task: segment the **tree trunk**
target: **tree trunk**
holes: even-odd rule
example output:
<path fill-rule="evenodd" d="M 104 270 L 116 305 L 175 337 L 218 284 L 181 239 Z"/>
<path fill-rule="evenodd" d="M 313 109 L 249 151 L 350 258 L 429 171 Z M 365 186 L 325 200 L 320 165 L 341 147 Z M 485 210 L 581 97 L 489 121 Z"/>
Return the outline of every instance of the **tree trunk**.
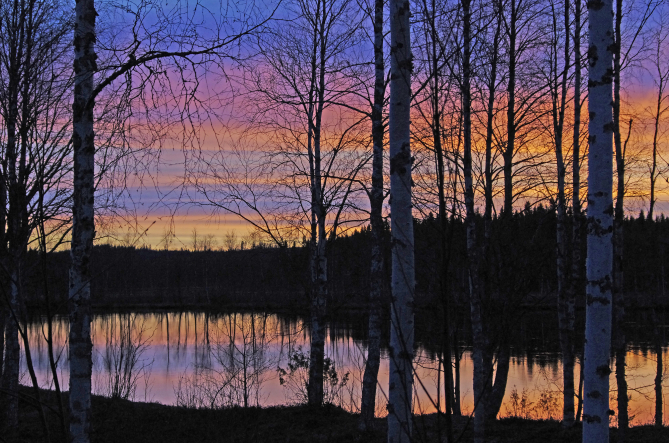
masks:
<path fill-rule="evenodd" d="M 410 146 L 410 120 L 412 60 L 410 33 L 410 9 L 409 2 L 390 0 L 391 47 L 390 114 L 389 129 L 391 200 L 392 272 L 391 287 L 392 297 L 389 360 L 388 443 L 409 443 L 412 438 L 412 408 L 414 321 L 413 300 L 415 283 L 413 221 L 412 212 L 411 172 L 412 162 Z"/>
<path fill-rule="evenodd" d="M 312 249 L 312 260 L 311 279 L 312 284 L 311 305 L 311 332 L 309 378 L 307 387 L 308 395 L 308 405 L 313 406 L 321 406 L 324 401 L 323 374 L 325 351 L 325 321 L 328 284 L 326 247 L 327 238 L 325 229 L 326 209 L 324 203 L 321 161 L 321 125 L 324 105 L 327 40 L 325 25 L 319 21 L 316 32 L 319 37 L 315 39 L 314 52 L 312 60 L 313 101 L 309 105 L 314 107 L 313 119 L 309 119 L 310 129 L 313 135 L 313 170 L 311 187 L 312 209 L 312 217 L 315 217 L 316 231 L 314 250 Z M 327 19 L 326 2 L 319 2 L 320 13 L 323 21 Z"/>
<path fill-rule="evenodd" d="M 510 348 L 507 340 L 502 340 L 499 346 L 496 358 L 497 359 L 496 366 L 494 383 L 490 392 L 486 400 L 486 404 L 485 408 L 488 420 L 495 420 L 501 408 L 506 388 L 510 366 Z M 490 379 L 492 375 L 492 366 L 488 376 Z"/>
<path fill-rule="evenodd" d="M 613 51 L 614 96 L 613 105 L 613 126 L 617 179 L 617 192 L 614 219 L 613 244 L 613 289 L 612 293 L 613 303 L 613 343 L 616 361 L 615 365 L 617 389 L 618 425 L 618 443 L 624 443 L 629 422 L 628 413 L 628 401 L 626 377 L 626 356 L 625 315 L 625 304 L 623 288 L 624 277 L 623 272 L 623 263 L 624 241 L 623 233 L 625 182 L 625 152 L 629 134 L 624 147 L 622 146 L 620 120 L 621 99 L 620 94 L 621 44 L 622 0 L 616 0 L 615 36 L 616 46 Z M 632 121 L 629 122 L 629 130 L 631 133 Z"/>
<path fill-rule="evenodd" d="M 611 334 L 612 237 L 613 225 L 612 178 L 612 134 L 613 130 L 611 93 L 613 52 L 613 10 L 611 0 L 588 3 L 589 19 L 589 83 L 589 142 L 588 231 L 586 318 L 585 369 L 583 424 L 583 441 L 590 443 L 604 443 L 609 441 L 609 365 Z"/>
<path fill-rule="evenodd" d="M 50 434 L 49 427 L 44 410 L 44 404 L 41 399 L 40 388 L 34 368 L 28 335 L 27 334 L 27 327 L 28 323 L 24 315 L 22 320 L 23 326 L 20 331 L 20 332 L 24 347 L 25 362 L 31 379 L 36 405 L 44 434 L 44 441 L 50 443 Z"/>
<path fill-rule="evenodd" d="M 448 272 L 450 259 L 448 245 L 453 240 L 449 237 L 446 210 L 444 153 L 442 143 L 442 135 L 440 103 L 440 74 L 438 54 L 438 38 L 436 19 L 436 1 L 432 0 L 430 12 L 426 10 L 428 16 L 430 31 L 430 58 L 429 74 L 432 79 L 431 86 L 431 94 L 432 120 L 431 125 L 434 149 L 437 162 L 437 180 L 438 192 L 440 239 L 440 275 L 439 279 L 442 311 L 443 327 L 441 350 L 444 373 L 444 391 L 446 427 L 446 441 L 453 441 L 452 413 L 453 395 L 453 378 L 451 344 L 451 327 L 450 296 L 448 286 Z M 440 397 L 441 389 L 438 385 L 437 396 L 437 412 L 441 413 Z"/>
<path fill-rule="evenodd" d="M 44 196 L 44 185 L 41 183 L 38 202 L 39 218 L 40 222 L 39 226 L 39 243 L 45 303 L 47 328 L 45 340 L 47 345 L 47 349 L 50 368 L 58 405 L 59 419 L 63 441 L 67 440 L 66 414 L 61 393 L 60 383 L 58 378 L 57 363 L 54 352 L 53 333 L 53 319 L 51 303 L 51 297 L 48 284 L 47 259 L 47 245 L 45 228 L 44 223 L 45 219 L 43 206 Z"/>
<path fill-rule="evenodd" d="M 69 290 L 69 307 L 70 321 L 69 344 L 70 368 L 70 438 L 73 443 L 86 443 L 90 441 L 91 414 L 91 381 L 92 359 L 90 282 L 91 275 L 90 260 L 95 232 L 94 213 L 94 136 L 93 113 L 94 106 L 93 91 L 93 77 L 96 70 L 95 33 L 95 18 L 97 14 L 94 5 L 94 0 L 77 0 L 75 10 L 74 65 L 75 79 L 73 113 L 74 188 L 73 193 L 73 217 Z"/>
<path fill-rule="evenodd" d="M 324 218 L 321 205 L 317 203 L 317 236 L 316 245 L 312 248 L 311 267 L 312 282 L 311 305 L 310 310 L 311 318 L 310 341 L 310 353 L 309 376 L 307 388 L 309 406 L 321 406 L 324 401 L 323 375 L 325 350 L 325 323 L 327 288 L 327 258 L 325 254 L 326 239 L 325 234 Z"/>
<path fill-rule="evenodd" d="M 325 333 L 326 289 L 327 280 L 321 278 L 326 271 L 326 257 L 317 252 L 312 262 L 318 276 L 312 286 L 310 314 L 311 314 L 309 376 L 307 388 L 308 402 L 309 406 L 321 406 L 324 401 L 323 378 L 324 363 Z M 316 249 L 320 249 L 319 245 Z"/>
<path fill-rule="evenodd" d="M 25 11 L 22 3 L 15 1 L 11 12 L 11 16 L 6 19 L 11 25 L 2 31 L 9 34 L 8 38 L 10 42 L 7 55 L 7 67 L 8 85 L 6 93 L 6 105 L 5 125 L 6 135 L 5 158 L 8 199 L 7 226 L 8 254 L 6 258 L 6 272 L 9 278 L 9 287 L 4 298 L 7 302 L 5 333 L 5 353 L 2 386 L 5 393 L 5 399 L 4 410 L 6 431 L 13 432 L 18 425 L 18 389 L 20 352 L 18 334 L 19 303 L 16 277 L 18 276 L 18 257 L 16 249 L 16 242 L 19 231 L 20 218 L 17 209 L 17 147 L 18 143 L 17 126 L 19 122 L 19 94 L 22 71 L 21 66 L 24 48 L 22 35 L 24 30 L 25 20 Z"/>
<path fill-rule="evenodd" d="M 656 202 L 655 191 L 656 181 L 658 176 L 657 169 L 658 143 L 658 139 L 660 127 L 660 120 L 663 113 L 662 105 L 665 86 L 664 82 L 665 78 L 658 68 L 658 91 L 656 107 L 654 118 L 653 145 L 652 146 L 652 161 L 650 175 L 650 198 L 648 215 L 648 219 L 652 221 L 654 216 L 654 207 Z"/>
<path fill-rule="evenodd" d="M 363 380 L 361 399 L 361 414 L 360 429 L 365 430 L 371 426 L 375 414 L 376 392 L 380 362 L 380 348 L 383 311 L 384 276 L 383 237 L 383 220 L 382 216 L 383 196 L 383 140 L 384 136 L 383 117 L 383 110 L 385 94 L 385 67 L 383 51 L 383 0 L 375 0 L 374 33 L 375 79 L 374 96 L 374 101 L 371 114 L 373 146 L 372 173 L 372 189 L 370 195 L 370 220 L 372 240 L 370 282 L 369 345 Z"/>
<path fill-rule="evenodd" d="M 566 105 L 567 79 L 567 74 L 569 67 L 569 39 L 570 31 L 569 8 L 569 1 L 565 0 L 564 7 L 564 64 L 560 80 L 558 60 L 558 36 L 557 17 L 553 13 L 553 28 L 554 40 L 551 82 L 552 114 L 557 170 L 557 234 L 556 238 L 557 282 L 559 336 L 561 346 L 563 366 L 563 390 L 564 394 L 563 409 L 563 427 L 571 427 L 574 422 L 574 390 L 573 367 L 573 324 L 570 320 L 570 306 L 573 311 L 573 303 L 569 291 L 568 266 L 568 245 L 566 227 L 566 211 L 565 182 L 566 170 L 563 153 L 564 118 Z"/>
<path fill-rule="evenodd" d="M 517 62 L 516 57 L 517 50 L 516 45 L 517 36 L 516 23 L 518 18 L 518 14 L 516 0 L 510 2 L 511 7 L 507 32 L 509 39 L 509 50 L 507 94 L 508 98 L 507 119 L 507 146 L 503 153 L 504 193 L 504 217 L 507 218 L 511 216 L 513 212 L 512 206 L 513 202 L 513 159 L 515 151 L 516 126 L 515 117 L 515 104 L 516 66 Z"/>
<path fill-rule="evenodd" d="M 495 104 L 499 56 L 499 50 L 502 21 L 502 6 L 500 1 L 495 1 L 494 3 L 496 22 L 495 34 L 493 40 L 493 46 L 490 61 L 490 76 L 487 87 L 488 91 L 488 96 L 486 114 L 485 164 L 485 207 L 484 211 L 485 233 L 485 244 L 486 248 L 489 246 L 492 228 L 493 192 L 492 148 L 493 144 L 495 117 L 494 108 Z"/>
<path fill-rule="evenodd" d="M 656 309 L 654 309 L 652 313 L 654 337 L 654 348 L 656 355 L 656 375 L 654 381 L 655 403 L 655 427 L 663 427 L 663 396 L 662 392 L 663 372 L 663 358 L 662 337 L 659 320 L 656 311 L 658 306 L 656 303 Z"/>
<path fill-rule="evenodd" d="M 6 400 L 5 407 L 5 430 L 11 434 L 18 424 L 18 391 L 19 371 L 20 349 L 18 337 L 18 292 L 16 287 L 14 278 L 17 274 L 13 269 L 16 263 L 9 263 L 11 276 L 9 296 L 9 308 L 8 306 L 5 328 L 5 365 L 3 373 L 3 379 L 2 388 L 6 392 L 5 396 Z M 13 258 L 9 259 L 13 262 Z"/>
<path fill-rule="evenodd" d="M 461 406 L 461 400 L 460 395 L 461 389 L 460 365 L 461 359 L 461 354 L 459 350 L 458 344 L 457 333 L 457 325 L 454 329 L 453 343 L 454 359 L 454 394 L 453 411 L 453 415 L 460 417 L 462 415 Z"/>
<path fill-rule="evenodd" d="M 578 398 L 577 410 L 576 411 L 575 422 L 579 422 L 581 419 L 583 407 L 583 395 L 584 373 L 584 363 L 581 355 L 581 359 L 579 369 L 579 377 L 578 394 L 577 398 Z"/>
<path fill-rule="evenodd" d="M 462 60 L 463 78 L 461 85 L 463 122 L 464 152 L 463 161 L 465 188 L 467 253 L 470 290 L 470 309 L 472 326 L 473 346 L 472 350 L 474 367 L 473 381 L 474 387 L 474 443 L 483 443 L 485 435 L 485 404 L 484 397 L 488 374 L 485 355 L 488 347 L 487 340 L 483 329 L 482 304 L 479 275 L 479 259 L 477 251 L 475 209 L 472 169 L 471 116 L 471 22 L 470 0 L 461 0 L 463 23 L 463 56 Z"/>
<path fill-rule="evenodd" d="M 574 132 L 573 136 L 572 179 L 573 183 L 572 198 L 572 248 L 570 285 L 565 294 L 565 320 L 562 327 L 570 344 L 562 349 L 563 357 L 563 389 L 564 395 L 563 426 L 568 427 L 578 420 L 574 415 L 574 399 L 575 395 L 574 380 L 575 355 L 574 342 L 575 304 L 576 294 L 581 293 L 581 252 L 582 238 L 581 229 L 582 219 L 580 199 L 580 126 L 581 101 L 581 0 L 575 0 L 574 32 Z"/>

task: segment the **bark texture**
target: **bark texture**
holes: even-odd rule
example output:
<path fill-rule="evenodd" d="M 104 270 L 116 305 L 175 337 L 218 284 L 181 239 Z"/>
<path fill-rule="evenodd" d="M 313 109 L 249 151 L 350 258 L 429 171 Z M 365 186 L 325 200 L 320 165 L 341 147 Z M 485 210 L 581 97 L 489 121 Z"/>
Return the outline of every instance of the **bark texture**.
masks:
<path fill-rule="evenodd" d="M 415 284 L 413 221 L 412 212 L 411 171 L 412 163 L 410 140 L 411 76 L 413 68 L 410 34 L 410 2 L 402 0 L 390 0 L 391 47 L 390 114 L 389 129 L 391 204 L 392 264 L 391 290 L 392 294 L 389 357 L 388 443 L 409 443 L 412 439 L 412 419 L 414 316 L 413 300 Z"/>
<path fill-rule="evenodd" d="M 74 63 L 75 78 L 73 112 L 74 185 L 73 198 L 73 220 L 71 250 L 72 263 L 70 268 L 69 297 L 70 329 L 69 338 L 70 376 L 70 438 L 73 443 L 84 443 L 90 441 L 91 414 L 91 395 L 92 345 L 90 332 L 91 314 L 90 287 L 90 259 L 95 231 L 94 216 L 94 175 L 93 76 L 96 70 L 95 29 L 96 12 L 93 0 L 77 0 L 75 8 Z"/>
<path fill-rule="evenodd" d="M 613 202 L 612 197 L 612 153 L 613 149 L 612 88 L 613 72 L 612 68 L 614 43 L 613 36 L 613 10 L 611 0 L 588 2 L 589 20 L 589 48 L 588 52 L 589 74 L 589 177 L 587 218 L 588 230 L 588 249 L 586 267 L 586 321 L 584 405 L 583 416 L 583 441 L 590 443 L 604 443 L 609 441 L 609 366 L 611 335 Z"/>
<path fill-rule="evenodd" d="M 309 406 L 319 406 L 323 404 L 324 398 L 323 376 L 325 349 L 325 322 L 328 282 L 327 278 L 326 233 L 326 209 L 324 204 L 321 147 L 322 116 L 323 118 L 325 87 L 325 75 L 327 60 L 328 38 L 328 29 L 323 22 L 328 15 L 326 1 L 317 1 L 318 13 L 321 18 L 315 26 L 311 67 L 311 84 L 308 102 L 308 150 L 310 169 L 311 195 L 311 275 L 311 328 L 309 377 L 307 389 Z"/>

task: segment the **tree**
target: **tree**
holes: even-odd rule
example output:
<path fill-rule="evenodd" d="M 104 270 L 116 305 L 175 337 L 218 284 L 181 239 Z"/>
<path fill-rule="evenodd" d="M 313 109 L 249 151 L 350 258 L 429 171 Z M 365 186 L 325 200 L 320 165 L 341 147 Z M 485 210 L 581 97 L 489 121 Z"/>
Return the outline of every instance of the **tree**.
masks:
<path fill-rule="evenodd" d="M 413 68 L 410 33 L 410 3 L 397 0 L 390 0 L 391 49 L 391 69 L 389 119 L 390 180 L 391 190 L 392 277 L 391 282 L 391 321 L 389 353 L 388 443 L 402 443 L 411 441 L 412 428 L 413 364 L 414 327 L 413 299 L 415 286 L 414 249 L 411 179 L 412 160 L 410 141 L 411 79 Z"/>
<path fill-rule="evenodd" d="M 669 80 L 669 63 L 667 59 L 669 55 L 669 29 L 666 22 L 667 16 L 667 10 L 660 10 L 660 15 L 654 24 L 654 28 L 651 35 L 652 50 L 650 57 L 650 68 L 657 96 L 654 108 L 649 110 L 652 120 L 653 134 L 650 173 L 650 196 L 648 218 L 651 223 L 653 245 L 656 245 L 658 240 L 654 223 L 653 213 L 656 200 L 656 181 L 666 171 L 666 167 L 658 166 L 658 157 L 663 158 L 661 148 L 663 135 L 667 133 L 664 124 L 664 120 L 669 110 L 669 95 L 667 87 Z M 652 315 L 654 342 L 654 348 L 656 355 L 655 398 L 655 427 L 663 427 L 663 389 L 662 384 L 664 371 L 662 349 L 663 339 L 660 326 L 660 321 L 655 308 Z"/>
<path fill-rule="evenodd" d="M 653 45 L 652 50 L 652 55 L 650 61 L 650 68 L 657 95 L 654 109 L 649 109 L 652 119 L 653 134 L 651 160 L 650 173 L 650 193 L 649 202 L 648 219 L 654 220 L 654 208 L 657 200 L 656 193 L 656 182 L 660 175 L 665 169 L 658 165 L 658 155 L 661 156 L 660 146 L 663 133 L 663 119 L 669 111 L 669 90 L 668 86 L 669 80 L 669 63 L 667 59 L 669 55 L 669 32 L 667 24 L 663 22 L 661 17 L 660 22 L 656 24 L 656 28 L 653 33 L 651 40 Z"/>
<path fill-rule="evenodd" d="M 69 198 L 69 147 L 66 142 L 68 121 L 65 111 L 71 77 L 66 70 L 65 40 L 71 25 L 70 18 L 63 5 L 57 1 L 18 0 L 1 4 L 0 28 L 0 121 L 4 129 L 2 133 L 2 156 L 0 172 L 0 266 L 3 272 L 3 326 L 6 343 L 2 384 L 8 399 L 3 403 L 8 430 L 15 428 L 18 420 L 19 334 L 23 339 L 27 366 L 32 380 L 40 414 L 46 431 L 46 424 L 25 331 L 25 311 L 23 301 L 23 276 L 28 270 L 25 266 L 25 254 L 32 234 L 38 226 L 50 220 L 51 228 L 60 229 L 63 225 L 56 218 L 63 215 Z M 37 209 L 37 199 L 41 201 L 41 210 Z"/>
<path fill-rule="evenodd" d="M 655 1 L 645 2 L 641 11 L 633 11 L 635 2 L 628 2 L 628 11 L 623 10 L 623 0 L 616 0 L 615 16 L 613 62 L 613 138 L 615 150 L 616 178 L 616 197 L 613 230 L 613 273 L 612 290 L 614 338 L 613 342 L 616 358 L 616 373 L 619 432 L 618 437 L 619 442 L 624 442 L 626 430 L 628 426 L 628 403 L 626 374 L 626 361 L 627 345 L 625 331 L 625 309 L 623 260 L 624 256 L 624 234 L 623 229 L 626 186 L 627 149 L 632 129 L 633 119 L 629 119 L 627 136 L 623 144 L 622 139 L 622 131 L 621 116 L 622 104 L 621 91 L 623 70 L 634 64 L 643 51 L 635 44 L 649 18 L 658 5 Z M 628 23 L 628 33 L 623 28 L 623 20 L 626 16 Z M 637 20 L 629 20 L 633 16 Z"/>
<path fill-rule="evenodd" d="M 369 193 L 370 207 L 370 221 L 372 240 L 370 283 L 369 343 L 363 378 L 361 398 L 361 430 L 369 429 L 374 417 L 376 400 L 376 389 L 380 364 L 380 355 L 382 324 L 384 303 L 383 298 L 386 286 L 384 276 L 383 232 L 384 226 L 382 215 L 384 197 L 383 162 L 384 138 L 385 134 L 383 116 L 386 89 L 385 78 L 384 34 L 384 0 L 375 0 L 374 5 L 373 25 L 374 47 L 374 91 L 371 115 L 373 156 L 372 161 L 372 187 Z"/>
<path fill-rule="evenodd" d="M 482 299 L 481 282 L 479 276 L 479 259 L 477 250 L 476 219 L 474 203 L 474 193 L 472 171 L 472 152 L 471 93 L 471 4 L 470 0 L 461 0 L 463 29 L 462 81 L 461 85 L 463 124 L 463 168 L 465 184 L 466 228 L 467 259 L 468 263 L 470 290 L 470 309 L 472 320 L 472 330 L 473 346 L 472 357 L 474 364 L 474 443 L 483 443 L 485 439 L 485 420 L 486 416 L 484 394 L 487 374 L 484 365 L 484 353 L 488 346 L 487 339 L 482 328 Z"/>
<path fill-rule="evenodd" d="M 488 145 L 495 146 L 501 158 L 502 191 L 503 199 L 500 228 L 494 233 L 489 221 L 480 242 L 479 270 L 480 326 L 474 326 L 478 319 L 472 316 L 472 325 L 485 336 L 479 343 L 485 343 L 481 363 L 485 381 L 482 393 L 486 418 L 493 421 L 499 413 L 505 392 L 510 364 L 510 346 L 508 335 L 513 329 L 513 323 L 505 312 L 517 310 L 526 293 L 523 274 L 518 272 L 527 258 L 521 254 L 506 254 L 505 245 L 512 241 L 513 203 L 522 195 L 536 188 L 540 182 L 538 168 L 545 160 L 546 151 L 531 147 L 542 132 L 541 120 L 545 113 L 543 106 L 547 96 L 547 83 L 538 79 L 537 57 L 542 56 L 549 43 L 543 30 L 549 23 L 540 1 L 513 0 L 499 5 L 488 13 L 490 23 L 501 20 L 499 35 L 493 25 L 486 28 L 487 21 L 481 21 L 480 27 L 493 34 L 487 41 L 493 51 L 497 43 L 505 57 L 499 57 L 493 74 L 494 54 L 475 62 L 471 78 L 476 78 L 479 70 L 484 73 L 482 82 L 486 97 L 479 102 L 485 103 L 485 129 L 481 128 L 479 133 L 485 133 L 485 160 L 482 179 L 486 204 L 483 217 L 492 217 L 494 167 L 492 152 L 488 153 Z M 498 123 L 503 128 L 500 132 L 487 130 L 498 111 L 490 103 L 498 88 L 496 82 L 498 74 L 506 84 L 505 92 L 498 100 L 505 104 L 505 119 Z M 473 41 L 478 42 L 478 32 Z M 486 68 L 478 68 L 481 63 Z"/>
<path fill-rule="evenodd" d="M 201 156 L 194 175 L 195 186 L 205 201 L 201 204 L 241 217 L 281 247 L 298 238 L 306 238 L 309 249 L 310 347 L 308 403 L 314 407 L 323 404 L 323 372 L 328 290 L 328 252 L 330 241 L 337 236 L 338 229 L 357 213 L 353 199 L 360 185 L 358 175 L 370 159 L 367 150 L 369 136 L 362 123 L 365 119 L 349 112 L 343 104 L 355 95 L 344 72 L 350 65 L 350 53 L 360 40 L 360 13 L 351 0 L 297 0 L 284 4 L 289 22 L 279 22 L 257 39 L 257 55 L 246 63 L 241 84 L 247 112 L 247 129 L 234 149 L 236 160 L 227 159 L 227 145 L 207 159 Z M 252 145 L 247 151 L 245 143 Z"/>
<path fill-rule="evenodd" d="M 568 259 L 568 238 L 566 230 L 566 199 L 565 190 L 566 164 L 563 146 L 565 119 L 565 113 L 567 106 L 568 76 L 571 62 L 570 51 L 570 34 L 571 30 L 569 1 L 565 0 L 563 12 L 563 27 L 559 28 L 557 12 L 554 3 L 551 2 L 553 21 L 553 34 L 549 60 L 550 70 L 548 82 L 551 95 L 552 138 L 555 148 L 557 172 L 557 197 L 556 201 L 557 217 L 556 255 L 557 259 L 557 287 L 559 332 L 562 355 L 564 400 L 563 407 L 563 426 L 570 427 L 574 424 L 574 335 L 573 327 L 574 319 L 574 298 L 569 286 Z M 560 35 L 564 37 L 563 50 L 562 67 L 559 63 Z M 581 44 L 575 40 L 574 45 Z"/>
<path fill-rule="evenodd" d="M 507 63 L 508 67 L 506 93 L 507 98 L 506 121 L 506 143 L 500 146 L 503 160 L 504 192 L 503 217 L 510 217 L 513 213 L 513 203 L 523 192 L 536 186 L 537 175 L 533 164 L 543 153 L 530 152 L 529 146 L 535 124 L 542 114 L 540 106 L 546 91 L 546 82 L 537 82 L 533 70 L 534 58 L 546 42 L 541 24 L 544 18 L 543 6 L 539 0 L 509 0 L 509 10 L 503 13 L 508 58 Z"/>
<path fill-rule="evenodd" d="M 582 216 L 580 190 L 581 184 L 580 177 L 581 155 L 580 147 L 581 143 L 580 127 L 582 106 L 581 99 L 581 90 L 582 86 L 581 77 L 582 66 L 581 59 L 581 26 L 582 4 L 581 0 L 574 0 L 574 87 L 573 106 L 574 110 L 572 156 L 572 222 L 571 245 L 572 245 L 570 279 L 568 291 L 568 298 L 566 324 L 565 330 L 570 337 L 574 335 L 575 314 L 573 305 L 577 294 L 581 292 L 582 270 L 582 253 L 581 255 L 583 218 Z M 572 341 L 571 347 L 567 347 L 562 353 L 572 351 L 563 360 L 563 371 L 568 371 L 563 377 L 569 377 L 573 384 L 574 350 Z M 567 404 L 567 397 L 573 398 L 574 392 L 568 392 L 569 382 L 564 382 L 565 408 L 563 415 L 563 420 L 568 426 L 571 416 L 571 411 Z M 579 410 L 583 402 L 579 401 Z M 567 374 L 571 370 L 572 375 Z M 567 360 L 571 356 L 571 361 Z"/>
<path fill-rule="evenodd" d="M 417 171 L 416 176 L 436 177 L 436 183 L 432 184 L 425 180 L 423 186 L 428 192 L 424 198 L 413 197 L 418 200 L 424 200 L 423 205 L 432 207 L 436 193 L 439 228 L 439 264 L 438 271 L 440 312 L 438 317 L 443 324 L 439 339 L 442 356 L 439 360 L 437 371 L 437 395 L 435 407 L 441 414 L 441 368 L 443 365 L 444 404 L 446 423 L 446 440 L 453 441 L 452 413 L 455 402 L 451 343 L 453 334 L 451 323 L 452 309 L 449 276 L 451 249 L 449 245 L 453 238 L 453 223 L 456 203 L 455 195 L 457 187 L 455 179 L 449 184 L 446 168 L 448 162 L 449 170 L 458 169 L 457 151 L 448 152 L 448 142 L 456 145 L 454 132 L 459 132 L 453 121 L 455 115 L 459 116 L 459 112 L 448 107 L 458 94 L 457 88 L 450 88 L 449 68 L 454 71 L 457 58 L 457 45 L 453 44 L 458 28 L 446 25 L 456 18 L 458 8 L 446 3 L 438 9 L 436 1 L 423 0 L 420 10 L 423 32 L 418 34 L 412 52 L 417 58 L 413 63 L 418 66 L 418 73 L 424 72 L 424 77 L 416 77 L 417 93 L 413 105 L 421 119 L 413 123 L 414 138 L 417 144 L 425 149 L 425 160 L 434 168 L 429 171 Z M 451 221 L 449 229 L 447 209 L 447 193 L 452 186 L 453 190 Z M 441 433 L 441 425 L 438 420 L 438 428 Z M 439 34 L 441 29 L 445 30 L 445 34 Z"/>
<path fill-rule="evenodd" d="M 589 71 L 589 157 L 588 202 L 587 214 L 588 224 L 588 248 L 586 268 L 587 276 L 585 364 L 583 427 L 583 442 L 608 442 L 609 436 L 609 360 L 611 337 L 612 268 L 613 258 L 612 243 L 613 221 L 612 180 L 613 123 L 612 94 L 612 77 L 614 43 L 612 1 L 605 0 L 597 3 L 588 2 L 589 24 L 589 49 L 588 53 Z"/>
<path fill-rule="evenodd" d="M 122 98 L 129 106 L 137 93 L 142 99 L 143 87 L 154 87 L 154 91 L 162 86 L 169 90 L 170 80 L 166 67 L 173 68 L 185 80 L 189 66 L 196 74 L 198 66 L 206 66 L 232 55 L 226 52 L 234 43 L 263 26 L 267 18 L 256 20 L 244 11 L 234 11 L 230 21 L 221 9 L 221 15 L 207 15 L 208 7 L 200 8 L 199 16 L 194 9 L 182 8 L 179 2 L 173 10 L 165 11 L 148 2 L 140 2 L 136 11 L 122 7 L 118 12 L 130 15 L 127 45 L 111 46 L 111 62 L 101 70 L 105 73 L 95 82 L 96 73 L 100 72 L 98 65 L 95 1 L 91 0 L 77 0 L 75 8 L 73 132 L 72 136 L 74 167 L 73 210 L 69 296 L 70 330 L 69 340 L 70 370 L 70 430 L 72 442 L 89 442 L 91 413 L 91 358 L 92 346 L 90 332 L 91 311 L 90 292 L 91 271 L 90 261 L 95 231 L 94 205 L 96 184 L 95 177 L 95 160 L 96 144 L 94 128 L 94 115 L 96 99 L 106 88 L 118 81 L 127 84 Z M 180 108 L 186 110 L 194 104 L 198 82 L 194 82 L 194 90 L 183 83 Z M 144 20 L 151 14 L 157 14 L 159 23 L 150 26 L 150 20 Z M 133 74 L 139 77 L 140 88 L 133 89 Z"/>

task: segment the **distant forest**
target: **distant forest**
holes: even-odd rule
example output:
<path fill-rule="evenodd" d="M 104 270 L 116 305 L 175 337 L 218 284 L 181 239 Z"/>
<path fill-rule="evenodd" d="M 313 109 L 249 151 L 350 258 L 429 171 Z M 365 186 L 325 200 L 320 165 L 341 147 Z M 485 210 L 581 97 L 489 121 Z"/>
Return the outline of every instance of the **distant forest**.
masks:
<path fill-rule="evenodd" d="M 149 307 L 192 307 L 216 309 L 229 307 L 309 309 L 308 249 L 298 244 L 282 248 L 253 245 L 242 250 L 166 250 L 104 245 L 94 247 L 92 262 L 93 270 L 92 293 L 93 306 L 98 308 Z M 513 213 L 508 229 L 501 229 L 501 219 L 494 219 L 491 240 L 494 246 L 486 259 L 487 281 L 493 295 L 502 289 L 515 295 L 508 308 L 521 307 L 556 308 L 556 214 L 554 208 L 539 206 Z M 624 261 L 626 303 L 631 308 L 664 305 L 669 241 L 669 219 L 662 215 L 651 222 L 641 213 L 637 218 L 626 218 L 624 225 L 625 238 Z M 338 237 L 328 244 L 329 301 L 332 308 L 365 308 L 369 294 L 371 234 L 368 227 Z M 430 306 L 442 296 L 441 256 L 439 245 L 441 235 L 438 219 L 430 215 L 422 220 L 415 220 L 416 256 L 416 303 L 418 307 Z M 447 236 L 449 273 L 445 279 L 447 295 L 460 304 L 466 304 L 467 277 L 464 221 L 455 219 L 448 222 Z M 70 251 L 59 251 L 48 256 L 48 287 L 61 309 L 65 309 Z M 26 267 L 28 305 L 34 307 L 44 306 L 44 280 L 39 266 L 37 253 L 32 251 Z M 384 244 L 387 282 L 390 278 L 390 233 L 386 225 Z M 495 273 L 498 268 L 514 270 L 503 275 Z M 581 308 L 584 304 L 584 294 L 580 294 L 577 303 Z"/>

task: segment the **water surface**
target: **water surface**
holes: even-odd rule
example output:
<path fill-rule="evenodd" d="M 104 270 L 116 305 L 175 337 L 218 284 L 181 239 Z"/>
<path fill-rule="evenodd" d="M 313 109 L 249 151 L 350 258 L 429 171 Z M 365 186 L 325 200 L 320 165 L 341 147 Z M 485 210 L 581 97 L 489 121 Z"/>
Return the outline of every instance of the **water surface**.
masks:
<path fill-rule="evenodd" d="M 308 324 L 301 317 L 264 313 L 228 313 L 215 315 L 201 312 L 158 312 L 96 315 L 92 324 L 94 364 L 93 387 L 95 394 L 117 395 L 135 400 L 201 407 L 222 407 L 234 405 L 267 406 L 304 401 L 306 376 L 305 362 L 309 347 Z M 526 337 L 513 345 L 511 367 L 501 415 L 514 415 L 538 418 L 559 418 L 561 414 L 561 363 L 551 316 L 525 318 Z M 326 341 L 326 355 L 332 363 L 326 385 L 327 399 L 352 411 L 358 411 L 366 345 L 364 319 L 353 320 L 329 323 Z M 645 339 L 632 333 L 627 364 L 632 425 L 653 421 L 656 355 Z M 428 413 L 443 407 L 443 373 L 438 361 L 439 353 L 428 327 L 419 323 L 415 359 L 415 412 Z M 49 367 L 47 347 L 43 335 L 46 331 L 43 318 L 30 324 L 28 330 L 34 363 L 40 386 L 53 389 L 53 378 Z M 473 411 L 472 364 L 467 333 L 459 343 L 461 408 L 464 414 Z M 58 376 L 62 390 L 68 390 L 67 318 L 56 318 L 53 325 L 55 354 L 58 358 Z M 379 378 L 377 415 L 385 415 L 385 396 L 388 380 L 388 356 L 384 348 Z M 22 362 L 22 384 L 31 382 Z M 665 363 L 669 358 L 666 346 L 663 351 Z M 615 379 L 612 373 L 610 386 L 615 387 Z"/>

